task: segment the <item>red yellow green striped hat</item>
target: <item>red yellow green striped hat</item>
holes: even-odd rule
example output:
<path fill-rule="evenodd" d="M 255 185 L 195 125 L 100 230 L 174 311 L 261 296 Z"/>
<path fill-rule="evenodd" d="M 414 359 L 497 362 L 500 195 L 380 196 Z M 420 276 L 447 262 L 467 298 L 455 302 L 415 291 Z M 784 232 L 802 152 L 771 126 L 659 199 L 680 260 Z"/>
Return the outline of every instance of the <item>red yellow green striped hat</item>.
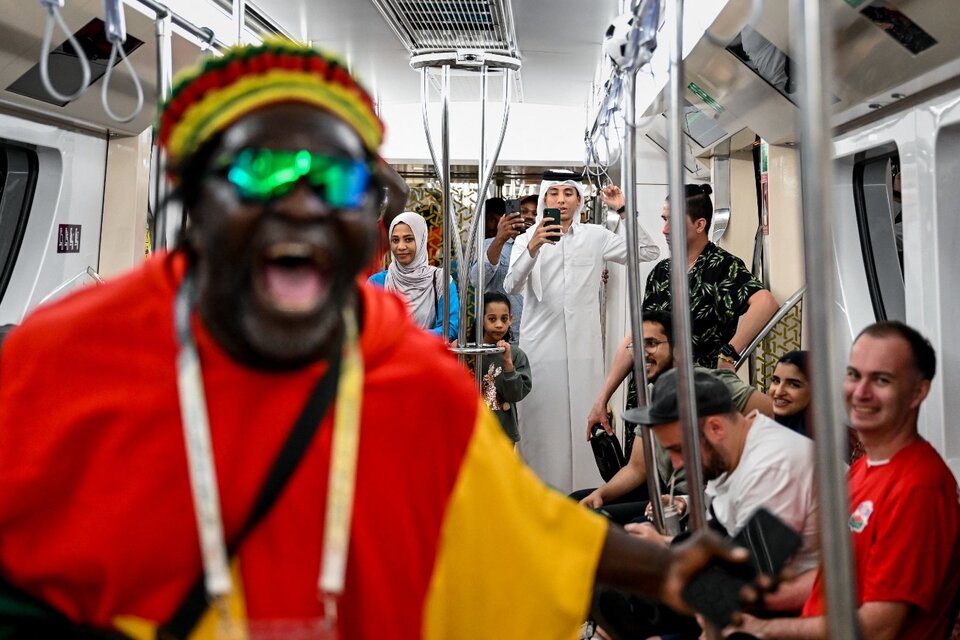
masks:
<path fill-rule="evenodd" d="M 315 105 L 341 118 L 356 131 L 368 151 L 376 155 L 382 140 L 384 127 L 377 115 L 372 99 L 339 59 L 315 48 L 286 39 L 275 38 L 258 45 L 240 45 L 229 48 L 222 57 L 206 57 L 195 67 L 182 73 L 175 82 L 171 96 L 162 106 L 157 126 L 157 143 L 167 151 L 170 167 L 174 170 L 211 137 L 248 113 L 267 105 L 288 102 L 299 102 Z"/>

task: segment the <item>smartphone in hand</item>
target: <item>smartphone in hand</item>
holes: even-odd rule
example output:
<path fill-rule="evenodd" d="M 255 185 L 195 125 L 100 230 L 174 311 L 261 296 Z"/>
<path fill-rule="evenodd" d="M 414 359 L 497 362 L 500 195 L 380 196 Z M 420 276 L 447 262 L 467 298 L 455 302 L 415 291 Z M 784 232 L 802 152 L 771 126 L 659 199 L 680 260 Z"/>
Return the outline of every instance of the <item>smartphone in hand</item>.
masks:
<path fill-rule="evenodd" d="M 552 240 L 559 241 L 561 237 L 560 224 L 560 210 L 557 208 L 545 208 L 543 218 L 547 223 L 548 228 L 551 223 L 556 227 L 547 229 L 552 232 L 547 236 Z"/>
<path fill-rule="evenodd" d="M 747 548 L 751 553 L 750 560 L 744 563 L 714 562 L 692 580 L 683 591 L 683 597 L 699 613 L 718 628 L 722 629 L 729 624 L 732 614 L 742 609 L 739 592 L 742 587 L 754 581 L 760 573 L 775 577 L 802 542 L 802 536 L 766 509 L 760 507 L 733 539 L 734 544 Z"/>

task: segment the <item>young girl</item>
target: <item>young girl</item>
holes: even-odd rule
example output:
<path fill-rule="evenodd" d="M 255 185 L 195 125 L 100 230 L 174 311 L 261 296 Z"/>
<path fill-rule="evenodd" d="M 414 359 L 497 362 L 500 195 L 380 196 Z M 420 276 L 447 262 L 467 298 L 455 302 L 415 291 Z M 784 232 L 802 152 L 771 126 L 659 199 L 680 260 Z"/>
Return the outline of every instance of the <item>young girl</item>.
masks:
<path fill-rule="evenodd" d="M 494 344 L 505 349 L 502 353 L 489 354 L 482 357 L 482 393 L 487 405 L 497 416 L 505 432 L 515 443 L 520 439 L 517 423 L 516 403 L 523 399 L 532 389 L 531 371 L 526 355 L 516 344 L 511 344 L 512 338 L 510 328 L 513 320 L 509 298 L 503 294 L 495 292 L 487 292 L 484 296 L 484 343 Z"/>

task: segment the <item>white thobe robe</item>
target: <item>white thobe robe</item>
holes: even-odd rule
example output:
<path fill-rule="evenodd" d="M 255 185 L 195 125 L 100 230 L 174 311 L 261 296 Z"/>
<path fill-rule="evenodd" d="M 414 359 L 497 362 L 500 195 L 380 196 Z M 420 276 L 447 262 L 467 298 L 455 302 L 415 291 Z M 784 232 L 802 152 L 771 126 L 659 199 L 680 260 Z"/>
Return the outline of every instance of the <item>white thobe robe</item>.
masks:
<path fill-rule="evenodd" d="M 509 292 L 525 295 L 519 344 L 530 360 L 533 390 L 518 406 L 520 437 L 519 450 L 526 463 L 548 484 L 565 493 L 578 489 L 598 486 L 602 483 L 586 433 L 586 418 L 603 381 L 604 372 L 599 295 L 605 261 L 626 264 L 627 250 L 625 239 L 602 226 L 574 222 L 556 245 L 544 244 L 533 258 L 528 251 L 528 243 L 536 226 L 516 238 L 503 288 Z M 638 222 L 640 261 L 653 261 L 660 255 L 656 243 Z"/>

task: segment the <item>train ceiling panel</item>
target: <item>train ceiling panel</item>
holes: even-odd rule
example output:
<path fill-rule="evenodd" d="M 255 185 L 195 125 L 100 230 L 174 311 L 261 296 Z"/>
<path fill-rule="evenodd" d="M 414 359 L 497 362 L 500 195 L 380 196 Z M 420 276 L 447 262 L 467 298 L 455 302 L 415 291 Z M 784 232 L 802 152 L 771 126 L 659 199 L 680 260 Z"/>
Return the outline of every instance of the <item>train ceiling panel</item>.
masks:
<path fill-rule="evenodd" d="M 0 83 L 0 106 L 93 129 L 124 135 L 135 135 L 152 126 L 155 113 L 153 106 L 156 100 L 156 52 L 154 18 L 126 5 L 125 20 L 128 35 L 143 43 L 131 50 L 129 57 L 143 88 L 145 104 L 143 112 L 133 121 L 121 124 L 111 119 L 105 114 L 101 101 L 102 77 L 94 80 L 80 97 L 61 106 L 59 102 L 31 97 L 31 91 L 42 91 L 36 71 L 42 48 L 42 36 L 47 15 L 36 0 L 0 0 Z M 103 17 L 103 0 L 70 0 L 60 12 L 72 34 L 82 32 L 93 20 L 96 26 Z M 125 64 L 114 67 L 108 94 L 111 107 L 116 113 L 125 114 L 132 112 L 136 102 L 136 94 Z M 184 68 L 196 60 L 198 48 L 195 43 L 180 36 L 174 28 L 173 45 L 174 69 Z M 73 92 L 79 80 L 79 74 L 72 74 L 69 67 L 66 76 L 52 79 L 61 92 Z M 52 48 L 56 50 L 67 38 L 58 26 L 54 31 Z M 94 74 L 104 71 L 105 61 L 92 64 Z M 55 71 L 56 63 L 51 61 L 51 69 Z"/>
<path fill-rule="evenodd" d="M 603 34 L 618 10 L 620 0 L 495 0 L 351 0 L 247 0 L 249 4 L 270 17 L 287 32 L 342 54 L 384 104 L 420 102 L 419 77 L 409 65 L 411 53 L 455 48 L 476 49 L 481 41 L 497 53 L 515 52 L 522 61 L 521 80 L 514 93 L 526 102 L 583 107 L 600 60 Z M 479 84 L 475 79 L 455 77 L 451 85 L 454 101 L 479 101 Z M 386 18 L 377 5 L 391 5 L 400 17 Z"/>
<path fill-rule="evenodd" d="M 954 3 L 938 0 L 834 0 L 832 16 L 837 44 L 834 51 L 834 72 L 831 85 L 832 123 L 837 127 L 944 81 L 957 79 L 960 69 L 960 14 Z M 797 60 L 790 47 L 790 3 L 766 1 L 759 21 L 718 42 L 704 36 L 685 58 L 686 99 L 699 110 L 698 117 L 706 117 L 731 134 L 748 127 L 772 143 L 789 144 L 796 143 Z M 731 2 L 719 13 L 710 31 L 729 34 L 731 25 L 742 25 L 749 2 Z M 658 92 L 665 97 L 666 88 Z"/>
<path fill-rule="evenodd" d="M 509 0 L 371 0 L 411 55 L 460 49 L 475 49 L 517 56 L 516 35 L 513 26 L 513 16 Z"/>

